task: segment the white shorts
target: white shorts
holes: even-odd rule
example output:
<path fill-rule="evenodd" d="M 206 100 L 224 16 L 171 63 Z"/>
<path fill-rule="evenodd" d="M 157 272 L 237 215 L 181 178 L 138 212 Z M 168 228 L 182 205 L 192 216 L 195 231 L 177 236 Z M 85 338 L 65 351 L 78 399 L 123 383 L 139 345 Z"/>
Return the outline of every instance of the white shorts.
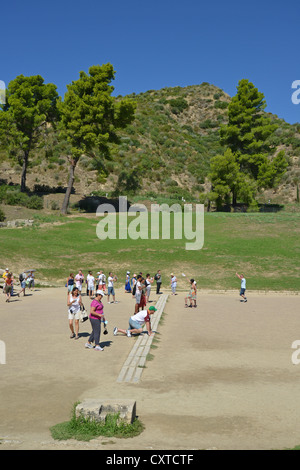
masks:
<path fill-rule="evenodd" d="M 71 320 L 80 320 L 80 309 L 79 311 L 72 313 L 71 314 L 68 310 L 68 319 Z"/>

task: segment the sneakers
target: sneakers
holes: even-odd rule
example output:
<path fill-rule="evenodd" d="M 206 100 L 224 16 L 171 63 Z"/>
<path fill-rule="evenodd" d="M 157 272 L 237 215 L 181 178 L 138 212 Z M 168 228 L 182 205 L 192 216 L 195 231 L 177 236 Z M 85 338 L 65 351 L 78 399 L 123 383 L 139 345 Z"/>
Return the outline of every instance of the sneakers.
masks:
<path fill-rule="evenodd" d="M 118 331 L 118 328 L 116 327 L 114 327 L 113 331 L 113 335 L 116 336 Z"/>
<path fill-rule="evenodd" d="M 128 330 L 126 331 L 127 337 L 131 337 L 131 332 Z"/>
<path fill-rule="evenodd" d="M 247 302 L 247 298 L 246 299 L 245 297 L 244 302 Z"/>
<path fill-rule="evenodd" d="M 94 346 L 90 343 L 86 343 L 85 345 L 85 349 L 86 348 L 92 349 L 93 347 Z"/>
<path fill-rule="evenodd" d="M 98 351 L 103 351 L 104 349 L 99 346 L 101 345 L 97 345 L 97 347 L 96 345 L 94 349 Z"/>

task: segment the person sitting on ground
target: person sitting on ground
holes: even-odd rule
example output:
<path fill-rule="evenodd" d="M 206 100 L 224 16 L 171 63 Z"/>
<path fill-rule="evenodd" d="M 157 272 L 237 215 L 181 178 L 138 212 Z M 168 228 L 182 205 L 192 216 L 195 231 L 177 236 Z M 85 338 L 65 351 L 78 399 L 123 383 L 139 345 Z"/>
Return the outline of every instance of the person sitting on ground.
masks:
<path fill-rule="evenodd" d="M 144 325 L 146 324 L 146 328 L 149 336 L 153 333 L 151 326 L 151 322 L 150 315 L 155 313 L 154 312 L 158 310 L 154 306 L 150 306 L 149 308 L 141 311 L 134 315 L 130 317 L 129 322 L 129 328 L 126 330 L 115 327 L 112 333 L 116 336 L 118 332 L 123 334 L 128 336 L 126 337 L 131 337 L 132 334 L 142 334 Z"/>

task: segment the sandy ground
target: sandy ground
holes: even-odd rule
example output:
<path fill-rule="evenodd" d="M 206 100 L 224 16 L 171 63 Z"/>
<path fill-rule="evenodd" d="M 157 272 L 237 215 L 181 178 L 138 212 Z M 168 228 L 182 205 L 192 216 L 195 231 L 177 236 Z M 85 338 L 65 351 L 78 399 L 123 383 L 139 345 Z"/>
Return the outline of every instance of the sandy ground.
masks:
<path fill-rule="evenodd" d="M 238 293 L 218 294 L 199 292 L 197 308 L 184 308 L 184 293 L 169 297 L 165 310 L 166 314 L 158 333 L 158 348 L 152 350 L 153 360 L 148 361 L 138 384 L 116 383 L 117 377 L 133 345 L 134 338 L 112 335 L 113 326 L 126 327 L 135 306 L 131 296 L 117 288 L 118 304 L 105 305 L 105 311 L 109 324 L 109 334 L 102 337 L 103 353 L 85 349 L 84 344 L 90 332 L 89 322 L 81 324 L 80 339 L 76 341 L 69 339 L 65 289 L 38 289 L 28 297 L 13 300 L 10 304 L 6 304 L 4 295 L 0 295 L 0 338 L 6 345 L 6 364 L 0 364 L 0 449 L 55 449 L 151 450 L 208 449 L 284 449 L 300 444 L 300 397 L 299 390 L 300 366 L 292 363 L 292 343 L 300 338 L 299 317 L 300 295 L 260 294 L 248 293 L 248 303 L 240 303 Z M 71 441 L 58 442 L 52 439 L 49 429 L 52 425 L 69 419 L 72 406 L 76 401 L 94 397 L 133 398 L 137 401 L 137 414 L 146 427 L 141 435 L 131 439 L 100 438 L 86 443 Z M 84 302 L 88 307 L 89 301 L 84 297 Z M 158 297 L 153 292 L 152 300 Z"/>

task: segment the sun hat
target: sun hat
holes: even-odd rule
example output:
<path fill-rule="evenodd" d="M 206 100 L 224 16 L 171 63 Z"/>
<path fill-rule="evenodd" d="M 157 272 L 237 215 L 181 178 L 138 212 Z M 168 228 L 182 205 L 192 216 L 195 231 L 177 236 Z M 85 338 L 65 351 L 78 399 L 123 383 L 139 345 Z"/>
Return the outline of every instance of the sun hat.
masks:
<path fill-rule="evenodd" d="M 103 291 L 102 290 L 98 290 L 97 289 L 96 294 L 100 295 L 98 294 L 102 295 L 103 298 L 105 295 Z"/>
<path fill-rule="evenodd" d="M 157 311 L 157 310 L 154 306 L 150 306 L 149 309 L 149 310 L 153 311 Z"/>

